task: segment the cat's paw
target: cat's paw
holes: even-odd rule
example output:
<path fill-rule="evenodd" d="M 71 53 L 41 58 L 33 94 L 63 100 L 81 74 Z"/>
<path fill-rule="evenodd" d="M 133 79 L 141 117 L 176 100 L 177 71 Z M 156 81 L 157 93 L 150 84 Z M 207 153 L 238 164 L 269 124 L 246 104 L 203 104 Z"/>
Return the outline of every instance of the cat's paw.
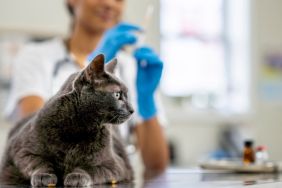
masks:
<path fill-rule="evenodd" d="M 31 184 L 33 187 L 37 187 L 46 186 L 51 185 L 49 184 L 56 185 L 57 183 L 57 178 L 55 174 L 43 173 L 36 173 L 32 175 L 31 180 Z"/>
<path fill-rule="evenodd" d="M 67 175 L 64 181 L 64 186 L 73 187 L 82 187 L 89 186 L 93 184 L 93 182 L 89 174 L 85 173 L 71 173 Z"/>

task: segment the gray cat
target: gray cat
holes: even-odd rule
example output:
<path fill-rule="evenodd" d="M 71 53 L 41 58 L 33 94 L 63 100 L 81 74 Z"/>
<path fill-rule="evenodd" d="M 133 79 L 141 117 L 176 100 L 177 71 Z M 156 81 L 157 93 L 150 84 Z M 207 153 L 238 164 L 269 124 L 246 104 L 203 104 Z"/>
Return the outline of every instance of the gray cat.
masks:
<path fill-rule="evenodd" d="M 101 184 L 114 181 L 118 182 L 123 181 L 129 181 L 133 179 L 133 172 L 128 160 L 117 125 L 127 120 L 133 112 L 133 110 L 127 99 L 127 89 L 113 74 L 117 61 L 114 60 L 104 66 L 104 55 L 98 55 L 85 69 L 70 76 L 58 93 L 54 96 L 35 114 L 23 120 L 14 127 L 9 133 L 6 151 L 2 161 L 0 172 L 0 178 L 4 184 L 31 184 L 33 186 L 48 186 L 48 184 L 52 184 L 68 186 L 87 186 L 95 184 Z"/>

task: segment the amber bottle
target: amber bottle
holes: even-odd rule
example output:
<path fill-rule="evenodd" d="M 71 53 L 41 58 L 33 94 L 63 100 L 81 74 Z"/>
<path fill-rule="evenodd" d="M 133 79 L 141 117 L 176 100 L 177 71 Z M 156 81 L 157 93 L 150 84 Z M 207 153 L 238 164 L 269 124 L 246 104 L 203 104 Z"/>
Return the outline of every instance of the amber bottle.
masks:
<path fill-rule="evenodd" d="M 250 164 L 255 162 L 255 153 L 253 149 L 253 141 L 249 140 L 247 140 L 246 142 L 245 140 L 244 147 L 243 156 L 243 160 L 244 164 Z"/>

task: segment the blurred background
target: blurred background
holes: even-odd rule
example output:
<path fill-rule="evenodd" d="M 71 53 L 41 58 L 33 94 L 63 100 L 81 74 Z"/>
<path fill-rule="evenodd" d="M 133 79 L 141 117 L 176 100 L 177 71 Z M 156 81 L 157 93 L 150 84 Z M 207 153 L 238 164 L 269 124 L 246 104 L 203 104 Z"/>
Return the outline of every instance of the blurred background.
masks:
<path fill-rule="evenodd" d="M 281 0 L 142 0 L 127 0 L 127 7 L 124 20 L 139 25 L 143 23 L 147 7 L 152 4 L 154 8 L 154 13 L 147 32 L 147 43 L 155 48 L 160 54 L 165 63 L 163 76 L 160 88 L 168 123 L 165 129 L 171 147 L 172 165 L 179 166 L 195 166 L 201 159 L 211 158 L 240 157 L 244 139 L 253 139 L 256 145 L 265 145 L 272 160 L 282 160 L 282 150 L 280 144 L 282 140 L 282 24 Z M 68 36 L 70 20 L 63 0 L 0 0 L 0 155 L 3 150 L 6 134 L 11 125 L 5 120 L 3 113 L 9 91 L 11 76 L 11 69 L 14 57 L 26 42 L 32 40 L 40 40 L 55 36 Z"/>

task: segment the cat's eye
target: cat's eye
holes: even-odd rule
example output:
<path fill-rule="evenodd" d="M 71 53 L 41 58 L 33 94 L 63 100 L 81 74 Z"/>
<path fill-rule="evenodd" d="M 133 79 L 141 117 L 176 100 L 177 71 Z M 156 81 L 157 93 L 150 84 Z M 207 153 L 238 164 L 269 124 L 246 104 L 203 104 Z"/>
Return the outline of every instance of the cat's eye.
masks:
<path fill-rule="evenodd" d="M 116 99 L 120 99 L 121 97 L 121 92 L 114 92 L 114 96 Z"/>

